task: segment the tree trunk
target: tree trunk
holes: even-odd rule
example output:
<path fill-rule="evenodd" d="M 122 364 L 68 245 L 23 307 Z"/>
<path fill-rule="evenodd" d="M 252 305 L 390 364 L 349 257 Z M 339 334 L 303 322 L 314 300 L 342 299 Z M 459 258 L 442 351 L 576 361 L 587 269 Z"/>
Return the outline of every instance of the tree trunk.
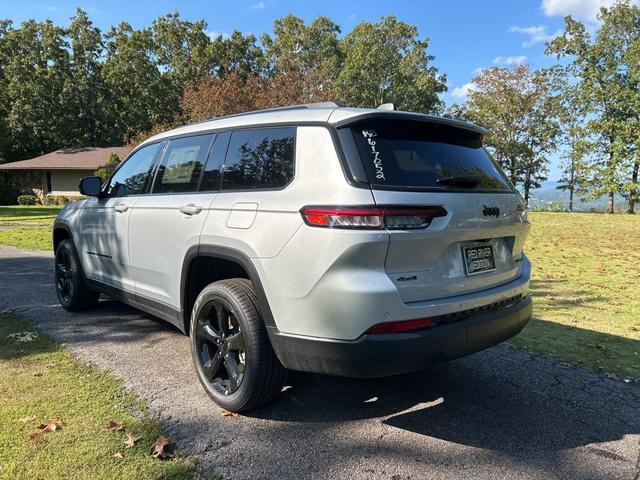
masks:
<path fill-rule="evenodd" d="M 569 190 L 569 211 L 572 212 L 573 212 L 573 204 L 574 188 L 573 184 L 571 184 Z"/>
<path fill-rule="evenodd" d="M 531 183 L 531 175 L 529 171 L 527 171 L 523 187 L 524 187 L 524 196 L 525 204 L 528 205 L 529 203 L 529 199 Z"/>
<path fill-rule="evenodd" d="M 575 186 L 575 159 L 573 155 L 571 157 L 570 186 L 569 184 L 569 211 L 573 213 L 573 201 Z"/>
<path fill-rule="evenodd" d="M 614 192 L 609 192 L 608 194 L 608 198 L 607 207 L 605 213 L 610 214 L 614 214 Z"/>
<path fill-rule="evenodd" d="M 609 150 L 608 159 L 606 165 L 607 174 L 611 175 L 610 169 L 612 168 L 614 156 L 613 145 L 614 141 L 614 137 L 611 135 L 609 135 Z M 614 207 L 614 198 L 615 192 L 608 192 L 608 201 L 607 208 L 605 213 L 610 214 L 615 214 Z M 613 188 L 609 185 L 608 186 L 609 188 Z"/>
<path fill-rule="evenodd" d="M 630 190 L 628 200 L 627 214 L 635 214 L 635 205 L 638 200 L 638 179 L 640 171 L 640 153 L 638 153 L 633 167 L 632 174 L 632 178 L 631 178 L 633 186 Z"/>

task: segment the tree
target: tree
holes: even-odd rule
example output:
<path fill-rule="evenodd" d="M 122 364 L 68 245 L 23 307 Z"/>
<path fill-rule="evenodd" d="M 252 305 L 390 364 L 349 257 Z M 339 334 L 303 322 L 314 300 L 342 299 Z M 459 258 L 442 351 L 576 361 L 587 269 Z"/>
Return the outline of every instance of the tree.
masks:
<path fill-rule="evenodd" d="M 17 29 L 5 29 L 2 41 L 2 66 L 5 88 L 4 93 L 6 105 L 6 127 L 9 147 L 5 154 L 8 161 L 29 156 L 34 156 L 60 148 L 64 144 L 68 128 L 61 100 L 65 86 L 70 76 L 70 56 L 65 39 L 64 30 L 54 25 L 51 21 L 39 22 L 28 20 Z"/>
<path fill-rule="evenodd" d="M 153 37 L 153 49 L 157 67 L 165 73 L 173 87 L 181 93 L 185 85 L 192 85 L 208 73 L 211 66 L 211 51 L 209 50 L 210 40 L 205 32 L 207 25 L 204 20 L 193 22 L 181 19 L 179 13 L 175 12 L 158 18 L 153 23 L 150 29 Z"/>
<path fill-rule="evenodd" d="M 181 104 L 182 117 L 180 121 L 184 123 L 192 122 L 259 109 L 278 107 L 314 101 L 325 101 L 331 98 L 331 92 L 320 89 L 309 88 L 308 78 L 297 72 L 288 73 L 265 77 L 257 75 L 247 75 L 240 71 L 236 71 L 228 74 L 222 78 L 212 76 L 204 78 L 195 86 L 187 89 L 182 97 Z"/>
<path fill-rule="evenodd" d="M 111 174 L 120 163 L 121 161 L 120 157 L 116 153 L 111 153 L 106 161 L 104 165 L 100 166 L 101 167 L 92 174 L 95 176 L 99 176 L 104 183 L 108 179 Z"/>
<path fill-rule="evenodd" d="M 211 76 L 204 78 L 195 86 L 186 90 L 181 100 L 182 122 L 194 122 L 216 117 L 249 111 L 256 108 L 255 96 L 261 87 L 261 78 L 256 75 L 246 76 L 242 71 L 235 71 L 222 78 Z"/>
<path fill-rule="evenodd" d="M 257 44 L 257 40 L 254 34 L 243 35 L 240 31 L 234 31 L 228 39 L 220 35 L 216 36 L 208 47 L 207 52 L 210 63 L 209 74 L 214 76 L 223 77 L 231 73 L 235 73 L 245 77 L 249 75 L 259 75 L 263 73 L 265 66 L 264 52 Z"/>
<path fill-rule="evenodd" d="M 428 40 L 419 40 L 417 27 L 399 21 L 393 16 L 387 16 L 377 23 L 361 22 L 343 39 L 344 65 L 336 81 L 336 87 L 341 99 L 348 104 L 357 107 L 376 107 L 384 103 L 391 102 L 401 109 L 429 113 L 441 111 L 443 105 L 437 94 L 446 92 L 446 79 L 431 63 L 434 57 L 428 53 Z"/>
<path fill-rule="evenodd" d="M 110 90 L 113 100 L 110 106 L 110 116 L 117 134 L 120 138 L 140 132 L 149 131 L 154 125 L 170 123 L 178 113 L 181 91 L 175 91 L 169 77 L 164 76 L 156 63 L 154 37 L 150 29 L 134 30 L 128 23 L 121 23 L 106 35 L 107 54 L 103 69 L 104 79 Z"/>
<path fill-rule="evenodd" d="M 104 51 L 104 45 L 101 31 L 92 24 L 84 10 L 78 9 L 70 25 L 66 30 L 66 36 L 71 51 L 69 75 L 65 79 L 60 101 L 61 114 L 64 116 L 66 127 L 63 146 L 67 147 L 80 146 L 102 146 L 117 141 L 117 133 L 112 129 L 107 106 L 111 100 L 107 87 L 102 76 L 102 58 Z"/>
<path fill-rule="evenodd" d="M 539 186 L 539 182 L 546 178 L 548 160 L 547 155 L 555 149 L 559 132 L 559 101 L 560 75 L 555 69 L 531 71 L 529 65 L 521 65 L 510 69 L 494 67 L 483 70 L 473 81 L 474 89 L 470 92 L 467 104 L 464 110 L 450 110 L 457 115 L 462 115 L 489 130 L 486 143 L 496 159 L 505 170 L 513 184 L 522 184 L 525 201 L 529 200 L 530 190 Z"/>
<path fill-rule="evenodd" d="M 578 192 L 585 181 L 585 168 L 584 159 L 586 146 L 583 140 L 583 135 L 579 126 L 568 126 L 566 133 L 566 141 L 568 149 L 562 167 L 562 175 L 556 187 L 557 189 L 569 192 L 569 203 L 568 207 L 569 211 L 573 211 L 574 207 L 574 199 L 576 192 Z"/>
<path fill-rule="evenodd" d="M 307 25 L 300 18 L 293 15 L 289 15 L 274 22 L 274 38 L 267 34 L 262 35 L 262 42 L 265 48 L 265 56 L 270 66 L 270 72 L 273 76 L 282 77 L 296 78 L 298 86 L 310 92 L 330 92 L 341 68 L 343 61 L 343 53 L 337 36 L 340 32 L 340 26 L 327 17 L 320 16 Z"/>
<path fill-rule="evenodd" d="M 8 83 L 5 71 L 10 55 L 10 50 L 8 47 L 7 36 L 12 29 L 12 22 L 8 20 L 0 20 L 0 164 L 6 160 L 9 140 L 8 139 L 9 134 L 7 125 L 6 118 L 10 103 L 7 93 Z"/>
<path fill-rule="evenodd" d="M 547 52 L 562 57 L 570 57 L 569 71 L 576 79 L 576 102 L 586 113 L 585 128 L 593 153 L 589 167 L 589 174 L 585 184 L 594 198 L 605 194 L 608 198 L 607 213 L 614 213 L 614 199 L 616 193 L 628 189 L 631 206 L 635 203 L 637 192 L 637 179 L 633 180 L 635 161 L 629 161 L 635 148 L 628 148 L 635 140 L 629 139 L 629 122 L 637 120 L 639 87 L 637 71 L 638 57 L 635 53 L 640 37 L 640 10 L 626 1 L 620 1 L 610 8 L 602 8 L 599 15 L 602 25 L 594 35 L 590 34 L 586 26 L 570 17 L 565 17 L 565 32 L 547 45 Z M 631 179 L 627 183 L 624 178 L 631 170 Z M 634 207 L 629 207 L 630 214 Z"/>

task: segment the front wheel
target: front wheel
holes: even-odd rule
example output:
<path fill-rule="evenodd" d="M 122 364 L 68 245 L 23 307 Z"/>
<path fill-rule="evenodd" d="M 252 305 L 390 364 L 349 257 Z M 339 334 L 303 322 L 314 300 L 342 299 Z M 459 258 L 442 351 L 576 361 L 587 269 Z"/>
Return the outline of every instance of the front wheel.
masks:
<path fill-rule="evenodd" d="M 284 384 L 286 371 L 275 356 L 257 306 L 255 293 L 251 283 L 244 279 L 228 279 L 215 282 L 205 287 L 196 300 L 192 313 L 190 335 L 193 359 L 198 378 L 209 396 L 219 405 L 227 410 L 236 412 L 248 410 L 268 402 L 280 392 Z"/>
<path fill-rule="evenodd" d="M 61 305 L 68 311 L 75 312 L 91 308 L 97 305 L 99 298 L 99 293 L 89 288 L 86 283 L 83 276 L 80 264 L 73 242 L 69 239 L 64 239 L 58 246 L 55 253 L 55 266 L 54 279 L 58 298 Z"/>

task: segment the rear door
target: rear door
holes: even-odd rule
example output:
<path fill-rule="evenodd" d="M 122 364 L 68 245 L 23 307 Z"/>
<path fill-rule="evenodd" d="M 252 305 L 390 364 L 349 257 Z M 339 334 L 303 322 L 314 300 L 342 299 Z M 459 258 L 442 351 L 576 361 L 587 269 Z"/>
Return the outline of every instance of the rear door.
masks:
<path fill-rule="evenodd" d="M 204 174 L 205 164 L 216 139 L 215 133 L 170 139 L 156 172 L 150 195 L 139 199 L 132 210 L 129 231 L 129 247 L 136 294 L 143 303 L 146 298 L 177 309 L 180 305 L 180 284 L 183 262 L 188 250 L 199 243 L 200 232 L 209 213 L 209 208 L 218 188 L 220 163 L 214 165 L 218 160 L 212 156 L 207 167 L 212 170 L 206 175 L 205 187 L 199 191 L 199 185 Z"/>
<path fill-rule="evenodd" d="M 447 216 L 435 218 L 426 229 L 391 230 L 385 268 L 406 302 L 426 301 L 473 292 L 508 282 L 518 276 L 521 268 L 522 248 L 529 226 L 520 213 L 522 199 L 483 147 L 480 133 L 449 125 L 411 121 L 390 121 L 385 119 L 364 121 L 350 128 L 370 184 L 376 204 L 384 206 L 442 206 L 447 212 Z"/>

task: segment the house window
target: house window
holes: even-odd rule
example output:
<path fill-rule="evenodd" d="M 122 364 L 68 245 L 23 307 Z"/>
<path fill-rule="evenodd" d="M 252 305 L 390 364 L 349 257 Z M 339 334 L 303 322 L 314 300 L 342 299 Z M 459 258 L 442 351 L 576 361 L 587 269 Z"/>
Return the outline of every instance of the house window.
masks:
<path fill-rule="evenodd" d="M 45 193 L 49 193 L 53 190 L 52 189 L 51 172 L 47 170 L 46 175 L 46 189 Z"/>

